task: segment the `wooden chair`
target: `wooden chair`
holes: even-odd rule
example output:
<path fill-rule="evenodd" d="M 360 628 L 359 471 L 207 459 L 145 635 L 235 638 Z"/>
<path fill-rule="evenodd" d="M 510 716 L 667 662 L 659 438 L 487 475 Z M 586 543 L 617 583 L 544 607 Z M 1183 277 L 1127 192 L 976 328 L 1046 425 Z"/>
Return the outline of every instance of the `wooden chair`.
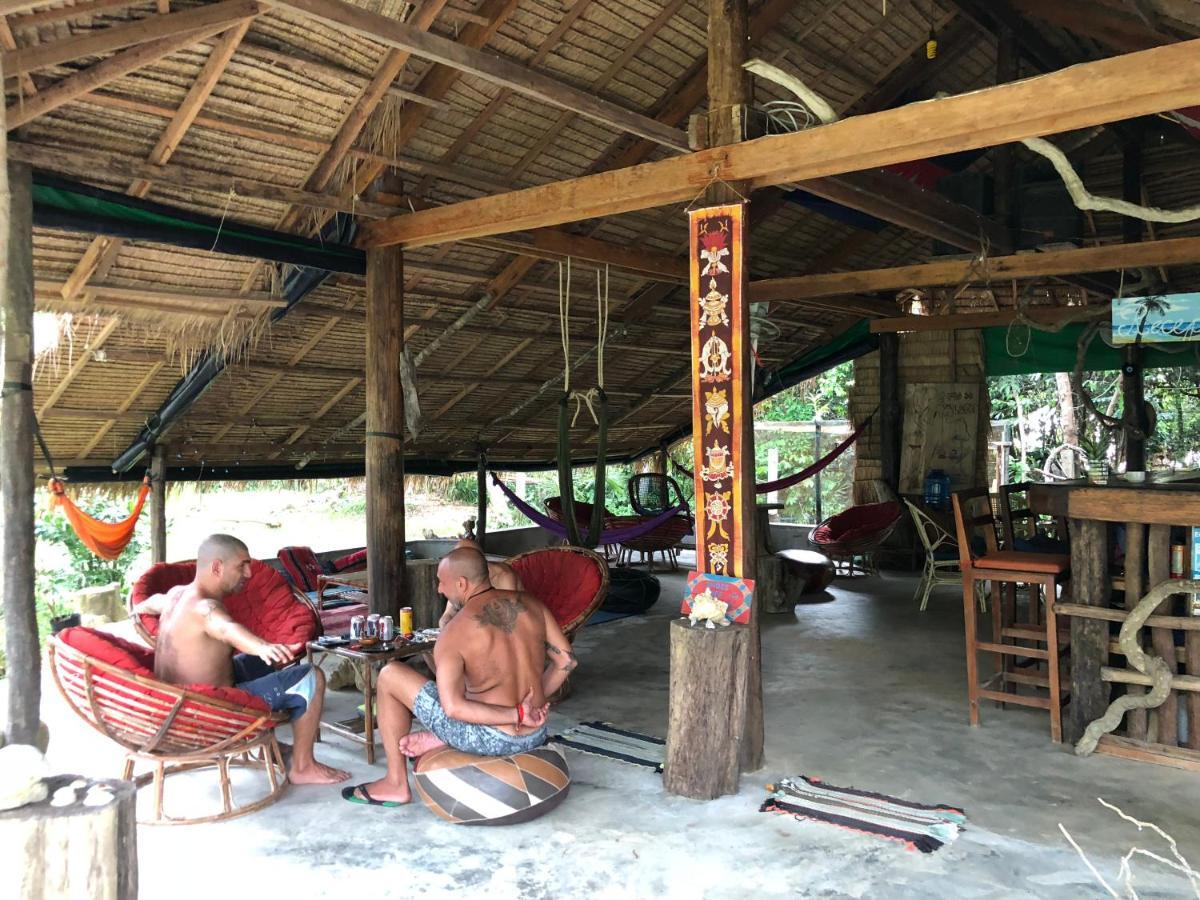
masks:
<path fill-rule="evenodd" d="M 925 552 L 925 561 L 921 581 L 913 598 L 920 597 L 919 611 L 925 612 L 932 589 L 940 585 L 962 585 L 958 544 L 955 537 L 916 505 L 905 499 L 905 503 L 913 520 L 914 526 Z M 986 611 L 986 603 L 980 592 L 978 596 L 981 611 Z"/>
<path fill-rule="evenodd" d="M 47 642 L 49 666 L 58 689 L 74 712 L 126 751 L 123 779 L 131 780 L 138 763 L 151 769 L 135 779 L 138 788 L 154 783 L 153 816 L 140 820 L 145 824 L 189 824 L 220 821 L 258 810 L 276 801 L 287 786 L 286 771 L 274 730 L 286 717 L 270 710 L 262 699 L 233 688 L 198 685 L 181 686 L 164 682 L 153 677 L 153 652 L 98 630 L 76 627 L 62 632 Z M 165 782 L 171 774 L 211 768 L 217 771 L 221 800 L 220 812 L 175 818 L 164 812 Z M 246 767 L 264 773 L 268 791 L 251 802 L 235 803 L 230 766 Z"/>
<path fill-rule="evenodd" d="M 962 574 L 970 725 L 978 726 L 980 698 L 1049 710 L 1052 741 L 1061 742 L 1061 694 L 1058 627 L 1054 610 L 1057 588 L 1069 578 L 1069 555 L 999 550 L 991 498 L 985 487 L 951 494 Z M 979 639 L 974 598 L 975 586 L 982 581 L 1000 585 L 1028 585 L 1030 610 L 1027 622 L 1018 625 L 1010 591 L 993 593 L 991 641 Z M 982 683 L 979 678 L 978 653 L 993 653 L 1000 661 L 999 671 Z M 1046 661 L 1047 674 L 1018 672 L 1013 663 L 1020 658 Z M 985 552 L 978 555 L 971 550 L 971 537 L 982 528 Z M 1020 694 L 1016 690 L 1021 686 L 1044 688 L 1048 696 Z M 1044 620 L 1037 624 L 1040 593 L 1044 593 Z M 982 506 L 981 512 L 972 513 L 972 506 Z"/>
<path fill-rule="evenodd" d="M 1032 486 L 1031 481 L 1001 485 L 998 490 L 996 507 L 999 514 L 1004 549 L 1034 552 L 1056 552 L 1069 553 L 1069 534 L 1065 517 L 1049 517 L 1045 523 L 1029 506 L 1028 493 Z M 1034 546 L 1039 543 L 1048 544 L 1048 546 Z M 1048 531 L 1053 531 L 1053 538 L 1049 536 Z"/>

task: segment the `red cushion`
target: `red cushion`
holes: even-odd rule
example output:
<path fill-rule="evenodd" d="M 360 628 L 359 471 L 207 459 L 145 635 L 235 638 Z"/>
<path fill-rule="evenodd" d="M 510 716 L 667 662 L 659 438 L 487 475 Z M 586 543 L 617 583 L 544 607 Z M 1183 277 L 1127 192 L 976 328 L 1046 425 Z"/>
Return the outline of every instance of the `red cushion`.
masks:
<path fill-rule="evenodd" d="M 225 598 L 224 604 L 233 619 L 261 638 L 275 643 L 298 644 L 313 639 L 317 632 L 317 623 L 310 609 L 296 599 L 282 575 L 264 562 L 253 559 L 250 578 L 243 590 Z M 195 561 L 155 564 L 136 581 L 131 592 L 131 604 L 175 586 L 192 581 L 195 575 Z M 154 616 L 140 616 L 141 624 L 152 637 L 158 633 L 158 619 Z"/>
<path fill-rule="evenodd" d="M 603 573 L 596 560 L 565 548 L 548 548 L 523 555 L 509 561 L 528 591 L 548 607 L 561 627 L 567 627 L 584 612 L 596 597 L 603 580 Z"/>
<path fill-rule="evenodd" d="M 1070 570 L 1070 556 L 1063 554 L 1055 554 L 1014 551 L 998 551 L 974 559 L 972 564 L 974 568 L 981 569 L 1020 571 L 1048 574 L 1062 574 Z"/>
<path fill-rule="evenodd" d="M 105 632 L 80 626 L 62 630 L 57 636 L 67 645 L 89 657 L 146 678 L 154 679 L 154 651 Z M 206 684 L 191 684 L 182 686 L 190 692 L 242 706 L 265 711 L 269 711 L 269 705 L 261 698 L 233 687 L 223 687 Z"/>
<path fill-rule="evenodd" d="M 903 510 L 899 502 L 889 501 L 881 503 L 854 506 L 828 519 L 813 531 L 811 539 L 815 544 L 826 544 L 855 541 L 868 538 L 892 526 L 902 514 Z"/>
<path fill-rule="evenodd" d="M 283 548 L 278 551 L 277 556 L 284 568 L 286 574 L 293 584 L 302 590 L 308 592 L 317 590 L 319 586 L 318 579 L 323 573 L 322 568 L 311 548 L 306 546 L 292 546 Z"/>
<path fill-rule="evenodd" d="M 367 549 L 363 548 L 341 557 L 332 562 L 332 567 L 335 572 L 340 572 L 350 568 L 365 565 L 367 558 Z"/>

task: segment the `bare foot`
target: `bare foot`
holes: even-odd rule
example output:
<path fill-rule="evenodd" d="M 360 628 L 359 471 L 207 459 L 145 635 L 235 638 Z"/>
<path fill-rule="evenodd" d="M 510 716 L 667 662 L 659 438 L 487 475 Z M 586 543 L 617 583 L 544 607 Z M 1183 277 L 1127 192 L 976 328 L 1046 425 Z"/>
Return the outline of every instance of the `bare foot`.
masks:
<path fill-rule="evenodd" d="M 289 781 L 294 784 L 332 784 L 341 782 L 349 779 L 351 773 L 325 765 L 314 760 L 308 765 L 304 767 L 293 766 L 289 771 L 288 776 Z"/>
<path fill-rule="evenodd" d="M 434 733 L 427 731 L 418 731 L 399 738 L 399 748 L 406 757 L 417 757 L 446 745 Z"/>
<path fill-rule="evenodd" d="M 406 804 L 411 801 L 411 789 L 406 777 L 400 784 L 395 784 L 385 778 L 360 786 L 356 793 L 361 796 L 364 788 L 369 795 L 370 799 Z"/>

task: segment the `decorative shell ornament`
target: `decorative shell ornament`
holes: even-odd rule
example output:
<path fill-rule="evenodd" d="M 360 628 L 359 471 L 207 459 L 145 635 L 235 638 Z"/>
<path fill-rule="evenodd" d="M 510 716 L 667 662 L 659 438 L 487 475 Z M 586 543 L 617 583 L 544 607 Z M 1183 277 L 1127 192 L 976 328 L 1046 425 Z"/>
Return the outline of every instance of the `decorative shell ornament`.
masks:
<path fill-rule="evenodd" d="M 34 746 L 13 743 L 0 749 L 0 810 L 7 810 L 44 800 L 49 791 L 43 781 L 50 773 L 42 753 Z"/>
<path fill-rule="evenodd" d="M 694 627 L 699 622 L 704 621 L 706 628 L 713 629 L 718 624 L 725 626 L 729 624 L 725 616 L 728 607 L 727 603 L 714 597 L 710 589 L 707 589 L 693 598 L 690 613 L 688 617 L 690 625 Z"/>

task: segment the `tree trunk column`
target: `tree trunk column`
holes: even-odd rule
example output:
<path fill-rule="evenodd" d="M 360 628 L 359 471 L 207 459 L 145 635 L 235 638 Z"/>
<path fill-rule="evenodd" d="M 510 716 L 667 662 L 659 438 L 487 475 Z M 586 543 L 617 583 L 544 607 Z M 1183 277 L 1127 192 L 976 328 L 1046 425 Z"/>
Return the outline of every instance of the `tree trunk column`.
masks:
<path fill-rule="evenodd" d="M 403 432 L 404 418 L 400 363 L 403 350 L 403 254 L 400 246 L 367 250 L 366 297 L 366 423 L 365 456 L 369 609 L 374 613 L 396 616 L 404 584 L 405 562 Z"/>
<path fill-rule="evenodd" d="M 166 447 L 157 444 L 154 450 L 150 468 L 151 486 L 150 506 L 151 520 L 151 541 L 152 563 L 166 562 L 166 541 L 167 537 L 166 520 L 166 494 L 167 490 L 166 469 Z"/>
<path fill-rule="evenodd" d="M 3 383 L 0 398 L 0 501 L 3 507 L 0 543 L 6 641 L 8 700 L 5 734 L 9 743 L 36 744 L 40 710 L 40 659 L 34 593 L 34 415 L 32 385 L 34 293 L 33 289 L 31 168 L 23 164 L 10 164 L 0 174 L 0 232 L 6 240 L 3 309 Z M 0 167 L 4 167 L 7 159 L 0 155 Z"/>
<path fill-rule="evenodd" d="M 477 511 L 475 532 L 480 548 L 486 550 L 485 542 L 487 527 L 488 497 L 487 490 L 487 467 L 486 456 L 481 447 L 478 455 L 477 472 Z"/>

